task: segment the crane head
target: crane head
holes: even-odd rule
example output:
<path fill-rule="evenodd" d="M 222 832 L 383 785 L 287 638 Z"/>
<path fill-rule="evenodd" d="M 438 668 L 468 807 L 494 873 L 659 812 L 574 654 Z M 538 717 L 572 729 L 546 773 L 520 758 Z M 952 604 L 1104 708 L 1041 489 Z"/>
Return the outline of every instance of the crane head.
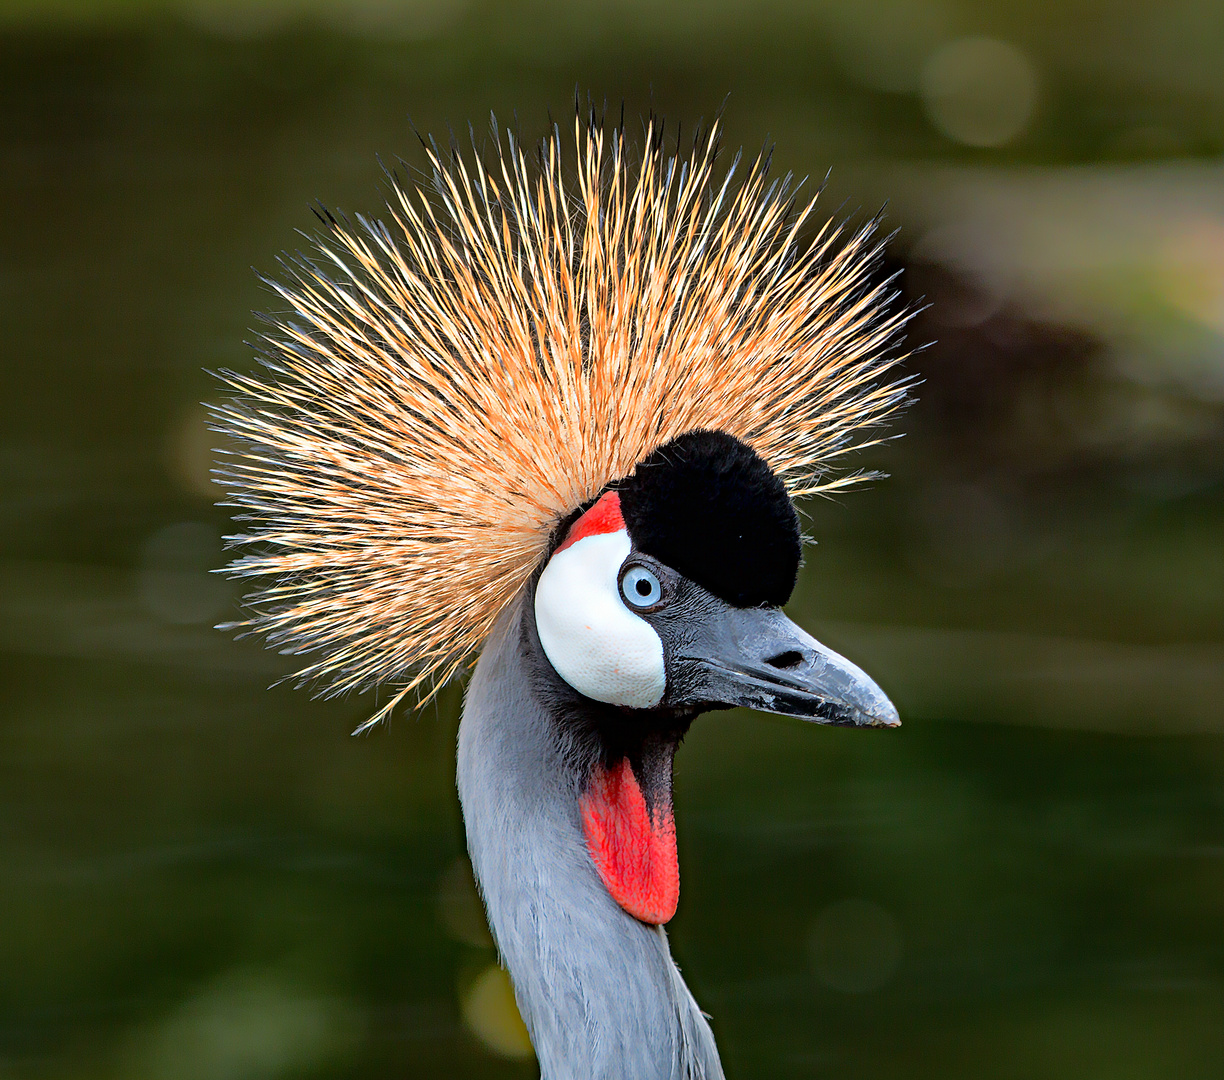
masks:
<path fill-rule="evenodd" d="M 536 625 L 543 651 L 561 679 L 592 700 L 633 709 L 692 710 L 744 706 L 828 724 L 894 727 L 900 723 L 895 708 L 876 684 L 856 666 L 816 641 L 781 612 L 795 585 L 801 551 L 798 518 L 782 483 L 750 447 L 724 432 L 701 431 L 685 434 L 651 453 L 628 478 L 606 492 L 571 525 L 542 572 L 535 594 Z"/>
<path fill-rule="evenodd" d="M 798 519 L 785 488 L 761 457 L 740 440 L 717 430 L 686 433 L 653 452 L 624 480 L 608 489 L 569 526 L 538 579 L 534 600 L 535 625 L 541 648 L 557 675 L 581 696 L 623 709 L 621 730 L 605 736 L 602 756 L 592 769 L 580 801 L 587 843 L 604 883 L 623 908 L 647 923 L 667 922 L 678 903 L 678 870 L 671 800 L 671 763 L 678 737 L 675 719 L 711 709 L 742 706 L 839 726 L 896 727 L 900 723 L 896 709 L 870 676 L 799 628 L 780 610 L 793 591 L 802 551 Z"/>

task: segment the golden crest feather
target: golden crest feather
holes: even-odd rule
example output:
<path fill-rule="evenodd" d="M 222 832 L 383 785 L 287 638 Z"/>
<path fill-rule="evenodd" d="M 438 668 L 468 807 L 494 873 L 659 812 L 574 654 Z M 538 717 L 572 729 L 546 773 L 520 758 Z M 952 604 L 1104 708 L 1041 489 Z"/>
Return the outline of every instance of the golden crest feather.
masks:
<path fill-rule="evenodd" d="M 428 189 L 393 183 L 391 222 L 328 220 L 328 233 L 311 257 L 291 263 L 289 284 L 269 283 L 288 307 L 262 336 L 264 371 L 220 375 L 236 394 L 213 410 L 215 427 L 238 443 L 218 473 L 247 528 L 230 542 L 251 547 L 229 567 L 233 575 L 272 579 L 247 599 L 253 615 L 242 625 L 286 652 L 313 656 L 296 674 L 334 694 L 390 682 L 400 688 L 371 724 L 416 688 L 433 692 L 472 658 L 498 616 L 545 558 L 556 525 L 664 442 L 693 429 L 722 429 L 750 444 L 782 478 L 792 496 L 829 492 L 863 477 L 830 474 L 838 458 L 875 440 L 871 430 L 904 400 L 905 384 L 889 376 L 905 319 L 888 282 L 873 281 L 880 255 L 871 225 L 848 237 L 827 223 L 804 241 L 816 198 L 797 209 L 785 183 L 769 182 L 763 155 L 736 181 L 737 163 L 716 174 L 717 125 L 696 140 L 689 157 L 668 156 L 653 122 L 646 126 L 642 159 L 633 162 L 624 133 L 579 120 L 575 127 L 576 161 L 567 166 L 558 129 L 529 157 L 511 136 L 485 163 L 426 147 L 434 173 Z"/>

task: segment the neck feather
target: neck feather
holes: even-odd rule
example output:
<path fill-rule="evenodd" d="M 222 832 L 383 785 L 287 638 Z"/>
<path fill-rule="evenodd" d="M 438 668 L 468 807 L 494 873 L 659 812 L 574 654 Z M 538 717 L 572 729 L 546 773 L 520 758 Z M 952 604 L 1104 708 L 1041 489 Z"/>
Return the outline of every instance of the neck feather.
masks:
<path fill-rule="evenodd" d="M 599 727 L 597 718 L 574 715 L 584 707 L 561 689 L 535 638 L 528 589 L 503 615 L 486 644 L 469 687 L 459 734 L 458 783 L 471 859 L 501 956 L 509 971 L 546 1080 L 722 1080 L 723 1075 L 710 1029 L 672 961 L 664 931 L 636 920 L 617 905 L 602 882 L 584 842 L 579 803 L 585 778 L 598 753 L 588 734 Z"/>

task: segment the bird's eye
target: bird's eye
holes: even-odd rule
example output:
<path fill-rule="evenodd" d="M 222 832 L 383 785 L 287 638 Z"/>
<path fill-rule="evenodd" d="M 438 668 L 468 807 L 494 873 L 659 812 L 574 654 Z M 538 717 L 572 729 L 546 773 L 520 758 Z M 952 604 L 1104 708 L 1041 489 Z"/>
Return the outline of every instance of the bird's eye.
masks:
<path fill-rule="evenodd" d="M 621 591 L 626 602 L 630 607 L 638 609 L 647 609 L 658 605 L 662 598 L 662 589 L 659 579 L 646 567 L 639 565 L 632 565 L 626 569 L 621 578 Z"/>

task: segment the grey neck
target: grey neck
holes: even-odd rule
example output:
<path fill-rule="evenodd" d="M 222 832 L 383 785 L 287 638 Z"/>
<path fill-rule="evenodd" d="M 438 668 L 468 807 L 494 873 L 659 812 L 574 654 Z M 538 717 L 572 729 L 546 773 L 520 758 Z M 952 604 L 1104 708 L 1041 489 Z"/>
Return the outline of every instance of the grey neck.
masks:
<path fill-rule="evenodd" d="M 561 701 L 534 634 L 529 588 L 505 612 L 486 643 L 467 692 L 458 741 L 458 784 L 471 858 L 500 954 L 510 973 L 519 1007 L 533 1040 L 544 1080 L 722 1080 L 723 1074 L 710 1028 L 674 964 L 663 928 L 647 926 L 623 911 L 607 892 L 585 847 L 578 810 L 584 755 L 561 712 L 572 713 L 576 703 Z"/>

